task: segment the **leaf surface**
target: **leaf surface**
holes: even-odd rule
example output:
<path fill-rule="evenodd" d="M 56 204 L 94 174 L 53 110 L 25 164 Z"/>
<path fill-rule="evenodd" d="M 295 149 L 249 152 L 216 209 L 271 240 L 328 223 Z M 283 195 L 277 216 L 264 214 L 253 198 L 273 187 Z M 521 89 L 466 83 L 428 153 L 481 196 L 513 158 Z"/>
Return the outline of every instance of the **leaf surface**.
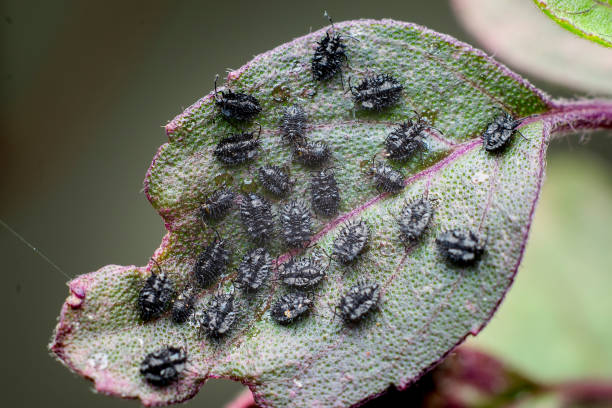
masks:
<path fill-rule="evenodd" d="M 612 1 L 608 0 L 533 0 L 543 12 L 560 25 L 566 29 L 582 37 L 606 46 L 612 47 Z"/>
<path fill-rule="evenodd" d="M 189 324 L 175 325 L 167 314 L 146 324 L 138 320 L 137 295 L 154 264 L 143 267 L 110 265 L 69 282 L 71 294 L 63 308 L 50 349 L 71 369 L 94 381 L 97 391 L 140 400 L 148 406 L 184 401 L 194 395 L 207 377 L 235 378 L 249 385 L 261 406 L 350 406 L 386 390 L 392 383 L 400 388 L 410 385 L 471 333 L 476 334 L 485 325 L 510 286 L 520 262 L 544 173 L 544 156 L 552 128 L 544 118 L 556 108 L 540 91 L 484 54 L 452 38 L 415 25 L 389 20 L 358 20 L 334 25 L 345 38 L 349 63 L 343 70 L 344 81 L 355 84 L 369 72 L 386 72 L 397 78 L 406 87 L 398 104 L 380 113 L 356 110 L 339 77 L 316 84 L 308 67 L 315 43 L 325 35 L 325 28 L 258 56 L 227 77 L 230 88 L 257 96 L 264 110 L 256 119 L 263 127 L 260 153 L 255 161 L 235 168 L 222 165 L 211 152 L 226 134 L 243 129 L 221 119 L 211 92 L 165 126 L 170 141 L 160 147 L 145 178 L 145 193 L 169 230 L 153 257 L 179 288 L 191 279 L 193 266 L 204 245 L 215 237 L 213 231 L 203 229 L 198 219 L 198 208 L 210 191 L 225 181 L 241 191 L 261 190 L 254 176 L 259 165 L 267 164 L 287 165 L 295 182 L 291 196 L 309 198 L 308 185 L 310 170 L 292 161 L 289 146 L 284 143 L 278 129 L 282 107 L 298 102 L 308 114 L 308 138 L 327 141 L 333 149 L 333 161 L 342 199 L 338 217 L 315 219 L 315 245 L 329 253 L 339 229 L 348 220 L 364 219 L 373 231 L 368 252 L 350 268 L 331 261 L 325 281 L 312 292 L 314 310 L 308 317 L 289 326 L 279 326 L 268 316 L 271 303 L 288 290 L 275 278 L 256 297 L 237 291 L 239 319 L 229 335 L 213 342 Z M 413 110 L 420 112 L 435 128 L 426 135 L 427 150 L 402 165 L 393 164 L 405 173 L 405 189 L 397 195 L 379 194 L 364 170 L 375 153 L 383 160 L 383 140 L 396 124 L 414 115 Z M 189 368 L 180 381 L 162 389 L 147 384 L 138 371 L 145 354 L 168 345 L 186 348 Z M 446 263 L 435 245 L 436 236 L 450 228 L 472 229 L 487 238 L 484 256 L 475 266 L 462 268 Z M 383 294 L 376 310 L 358 325 L 347 326 L 333 311 L 343 293 L 361 277 L 381 284 Z M 408 248 L 401 242 L 393 215 L 398 214 L 405 201 L 425 195 L 437 201 L 432 224 L 418 243 Z M 531 117 L 520 126 L 525 139 L 515 135 L 506 151 L 495 156 L 483 150 L 480 135 L 500 112 L 500 108 L 518 118 Z M 236 209 L 214 227 L 232 243 L 230 273 L 222 279 L 221 291 L 228 291 L 241 257 L 251 247 Z M 280 265 L 291 257 L 278 239 L 268 248 Z M 197 309 L 201 309 L 218 289 L 217 284 L 199 293 Z M 275 200 L 274 211 L 285 201 Z"/>

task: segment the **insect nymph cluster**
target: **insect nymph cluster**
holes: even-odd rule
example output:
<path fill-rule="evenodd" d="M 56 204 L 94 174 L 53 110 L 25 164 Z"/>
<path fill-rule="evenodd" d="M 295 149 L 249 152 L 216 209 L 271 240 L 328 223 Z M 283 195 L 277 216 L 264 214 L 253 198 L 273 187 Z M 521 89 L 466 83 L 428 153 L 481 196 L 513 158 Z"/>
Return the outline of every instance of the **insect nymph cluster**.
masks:
<path fill-rule="evenodd" d="M 141 285 L 136 306 L 143 324 L 159 319 L 172 319 L 172 324 L 193 326 L 202 340 L 221 345 L 246 315 L 256 313 L 250 308 L 262 293 L 273 297 L 268 305 L 258 311 L 258 317 L 280 328 L 290 325 L 296 328 L 318 308 L 316 293 L 325 285 L 331 265 L 342 270 L 340 281 L 348 283 L 332 304 L 333 315 L 348 329 L 364 327 L 364 321 L 375 319 L 384 297 L 384 282 L 377 282 L 362 271 L 358 280 L 348 278 L 374 250 L 375 224 L 357 213 L 337 219 L 347 208 L 343 200 L 345 178 L 341 178 L 343 161 L 353 157 L 340 157 L 331 140 L 313 139 L 311 120 L 320 108 L 296 98 L 281 109 L 271 108 L 264 102 L 266 95 L 220 87 L 215 79 L 212 97 L 216 121 L 221 121 L 227 133 L 216 135 L 214 145 L 203 152 L 218 167 L 227 172 L 246 170 L 257 182 L 256 188 L 247 191 L 229 181 L 205 192 L 194 213 L 207 238 L 190 265 L 190 275 L 179 277 L 167 273 L 158 263 Z M 383 154 L 376 154 L 368 162 L 369 181 L 364 183 L 372 194 L 392 198 L 403 192 L 407 184 L 405 164 L 427 151 L 431 132 L 439 132 L 429 122 L 411 109 L 404 91 L 409 85 L 392 72 L 367 71 L 354 86 L 350 77 L 346 91 L 342 73 L 350 69 L 352 49 L 359 46 L 359 40 L 337 30 L 330 18 L 331 26 L 312 46 L 308 63 L 302 65 L 312 88 L 331 90 L 352 99 L 354 110 L 372 116 L 394 109 L 400 112 L 412 112 L 393 125 L 381 143 Z M 445 230 L 432 237 L 438 200 L 423 193 L 406 199 L 392 221 L 401 243 L 407 248 L 417 245 L 428 236 L 435 242 L 440 258 L 459 269 L 474 266 L 486 253 L 486 245 L 480 231 L 463 226 Z M 164 387 L 180 380 L 189 365 L 188 350 L 175 344 L 148 352 L 140 364 L 140 373 L 151 386 Z M 506 112 L 488 124 L 482 135 L 484 150 L 490 154 L 500 154 L 510 142 L 520 123 Z M 264 148 L 270 135 L 278 135 L 277 149 L 288 149 L 288 163 L 278 163 L 273 151 Z M 328 233 L 333 236 L 328 249 L 320 247 L 321 235 Z M 223 227 L 227 216 L 240 225 L 240 230 Z M 235 236 L 244 237 L 246 243 L 231 242 Z M 324 232 L 316 229 L 321 225 L 333 225 Z M 270 118 L 276 118 L 278 123 L 270 130 Z M 235 248 L 247 248 L 238 254 Z"/>

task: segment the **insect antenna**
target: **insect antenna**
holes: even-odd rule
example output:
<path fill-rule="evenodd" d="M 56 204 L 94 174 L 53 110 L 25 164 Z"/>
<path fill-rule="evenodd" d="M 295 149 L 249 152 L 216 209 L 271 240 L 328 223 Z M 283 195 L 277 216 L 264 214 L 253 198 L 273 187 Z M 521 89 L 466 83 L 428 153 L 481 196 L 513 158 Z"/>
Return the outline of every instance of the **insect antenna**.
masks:
<path fill-rule="evenodd" d="M 39 256 L 52 267 L 59 272 L 68 279 L 73 279 L 63 270 L 56 264 L 46 255 L 39 249 L 35 247 L 22 236 L 1 219 L 0 220 L 0 224 L 15 237 L 18 239 L 28 247 Z"/>
<path fill-rule="evenodd" d="M 159 273 L 162 273 L 163 272 L 159 263 L 156 259 L 152 258 L 151 257 L 151 261 L 157 266 Z"/>
<path fill-rule="evenodd" d="M 255 140 L 257 143 L 259 140 L 261 135 L 262 129 L 262 125 L 258 122 L 255 123 L 259 126 L 258 134 L 257 138 Z"/>
<path fill-rule="evenodd" d="M 216 103 L 218 101 L 217 97 L 219 92 L 217 89 L 217 81 L 219 76 L 220 75 L 216 74 L 214 82 L 214 87 L 215 91 L 214 95 Z"/>

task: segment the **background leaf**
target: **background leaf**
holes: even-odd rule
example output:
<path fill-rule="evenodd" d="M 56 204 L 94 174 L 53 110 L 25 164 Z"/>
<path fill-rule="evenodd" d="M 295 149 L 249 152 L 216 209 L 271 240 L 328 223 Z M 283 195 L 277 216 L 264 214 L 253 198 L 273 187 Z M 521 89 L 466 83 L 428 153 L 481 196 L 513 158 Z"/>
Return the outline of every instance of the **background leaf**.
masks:
<path fill-rule="evenodd" d="M 289 148 L 283 145 L 277 129 L 281 107 L 299 101 L 310 118 L 309 138 L 326 140 L 333 146 L 337 177 L 342 190 L 341 214 L 336 220 L 317 220 L 317 244 L 328 251 L 342 221 L 363 217 L 374 231 L 369 254 L 352 269 L 332 263 L 326 282 L 316 291 L 315 314 L 291 327 L 279 327 L 266 315 L 270 302 L 285 290 L 275 282 L 256 299 L 239 294 L 241 315 L 235 331 L 219 342 L 211 342 L 188 325 L 176 326 L 166 317 L 144 324 L 137 322 L 136 294 L 150 268 L 109 266 L 71 281 L 71 295 L 64 307 L 51 348 L 70 368 L 95 381 L 98 391 L 126 397 L 137 397 L 149 405 L 179 401 L 191 397 L 207 377 L 227 377 L 242 380 L 254 390 L 259 404 L 270 406 L 352 405 L 395 384 L 400 388 L 409 385 L 470 333 L 477 333 L 488 320 L 511 283 L 521 257 L 543 176 L 544 156 L 551 126 L 532 117 L 521 130 L 528 139 L 516 138 L 503 156 L 483 152 L 479 135 L 502 108 L 521 118 L 554 107 L 539 91 L 480 52 L 453 39 L 414 25 L 392 21 L 359 20 L 335 25 L 348 38 L 350 67 L 343 74 L 356 80 L 371 70 L 391 73 L 407 86 L 400 104 L 382 113 L 357 112 L 337 80 L 314 85 L 308 67 L 313 44 L 325 33 L 321 30 L 261 55 L 228 76 L 231 88 L 255 94 L 262 103 L 262 150 L 256 164 L 230 170 L 213 159 L 210 149 L 233 128 L 218 117 L 210 94 L 166 126 L 170 142 L 160 148 L 145 179 L 145 191 L 169 230 L 155 256 L 167 273 L 178 282 L 186 282 L 202 245 L 213 237 L 212 231 L 203 231 L 196 218 L 197 208 L 220 175 L 237 187 L 249 186 L 257 163 L 289 164 Z M 378 194 L 363 173 L 363 163 L 382 150 L 382 142 L 395 123 L 408 117 L 413 109 L 423 113 L 443 134 L 429 133 L 427 152 L 403 166 L 408 175 L 405 192 L 394 197 Z M 351 283 L 364 276 L 381 283 L 385 289 L 379 310 L 357 327 L 346 327 L 328 308 Z M 148 386 L 141 378 L 137 368 L 145 354 L 167 344 L 183 346 L 189 351 L 190 371 L 179 383 L 163 389 Z M 476 267 L 463 269 L 447 265 L 434 247 L 435 235 L 454 227 L 476 229 L 487 235 L 487 253 Z M 433 225 L 421 243 L 405 253 L 389 213 L 397 213 L 405 200 L 425 194 L 439 200 Z M 223 236 L 230 237 L 234 248 L 233 267 L 249 245 L 235 213 L 216 226 Z M 306 194 L 308 170 L 291 163 L 291 172 L 296 181 L 294 197 Z M 280 262 L 289 258 L 277 242 L 271 250 Z M 278 101 L 276 89 L 284 86 L 289 94 L 286 101 Z M 204 305 L 215 290 L 210 288 L 199 297 Z M 224 279 L 225 289 L 230 283 L 231 275 Z"/>
<path fill-rule="evenodd" d="M 578 37 L 550 21 L 529 1 L 499 0 L 494 1 L 482 0 L 452 0 L 455 13 L 463 25 L 478 41 L 486 50 L 500 60 L 521 71 L 538 77 L 544 81 L 597 95 L 612 95 L 612 81 L 609 76 L 612 71 L 612 52 L 606 48 Z"/>
<path fill-rule="evenodd" d="M 575 151 L 552 157 L 547 168 L 547 178 L 536 214 L 525 258 L 518 276 L 505 302 L 486 328 L 478 337 L 470 340 L 467 344 L 492 352 L 533 378 L 548 383 L 587 378 L 612 378 L 612 328 L 609 323 L 609 312 L 612 308 L 612 300 L 608 294 L 612 285 L 612 277 L 609 271 L 612 259 L 608 244 L 612 236 L 609 226 L 612 221 L 612 186 L 609 175 L 609 168 L 604 162 Z M 573 255 L 561 261 L 558 257 L 559 252 Z"/>
<path fill-rule="evenodd" d="M 582 37 L 609 47 L 612 46 L 612 2 L 609 0 L 533 0 L 542 10 L 546 14 L 560 25 L 570 31 Z"/>

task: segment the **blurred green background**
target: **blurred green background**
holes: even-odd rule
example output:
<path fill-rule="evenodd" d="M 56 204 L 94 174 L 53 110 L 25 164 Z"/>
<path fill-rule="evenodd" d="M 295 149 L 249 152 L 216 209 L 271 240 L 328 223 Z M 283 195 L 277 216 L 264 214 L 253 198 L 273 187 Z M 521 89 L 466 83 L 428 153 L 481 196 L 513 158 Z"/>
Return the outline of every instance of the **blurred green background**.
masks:
<path fill-rule="evenodd" d="M 164 227 L 142 193 L 142 180 L 156 149 L 166 140 L 162 125 L 211 89 L 214 75 L 245 64 L 251 57 L 327 24 L 322 14 L 325 9 L 338 21 L 357 18 L 391 18 L 419 23 L 479 46 L 458 25 L 447 2 L 354 1 L 180 2 L 55 1 L 2 1 L 0 14 L 1 68 L 0 201 L 0 217 L 48 255 L 71 276 L 98 269 L 107 263 L 144 265 L 163 236 Z M 580 144 L 577 136 L 554 143 L 549 154 L 548 176 L 525 258 L 516 283 L 494 319 L 477 339 L 469 341 L 492 351 L 536 379 L 553 381 L 581 377 L 612 377 L 612 250 L 612 141 L 609 134 L 596 134 L 588 144 Z M 1 377 L 3 406 L 124 407 L 138 404 L 93 394 L 89 382 L 75 376 L 49 356 L 46 348 L 67 290 L 65 278 L 4 230 L 0 230 L 2 277 L 0 304 L 5 324 L 1 337 L 3 351 Z M 231 399 L 242 387 L 229 381 L 211 380 L 187 406 L 219 407 Z M 574 96 L 574 92 L 536 80 L 536 85 L 556 96 Z"/>

